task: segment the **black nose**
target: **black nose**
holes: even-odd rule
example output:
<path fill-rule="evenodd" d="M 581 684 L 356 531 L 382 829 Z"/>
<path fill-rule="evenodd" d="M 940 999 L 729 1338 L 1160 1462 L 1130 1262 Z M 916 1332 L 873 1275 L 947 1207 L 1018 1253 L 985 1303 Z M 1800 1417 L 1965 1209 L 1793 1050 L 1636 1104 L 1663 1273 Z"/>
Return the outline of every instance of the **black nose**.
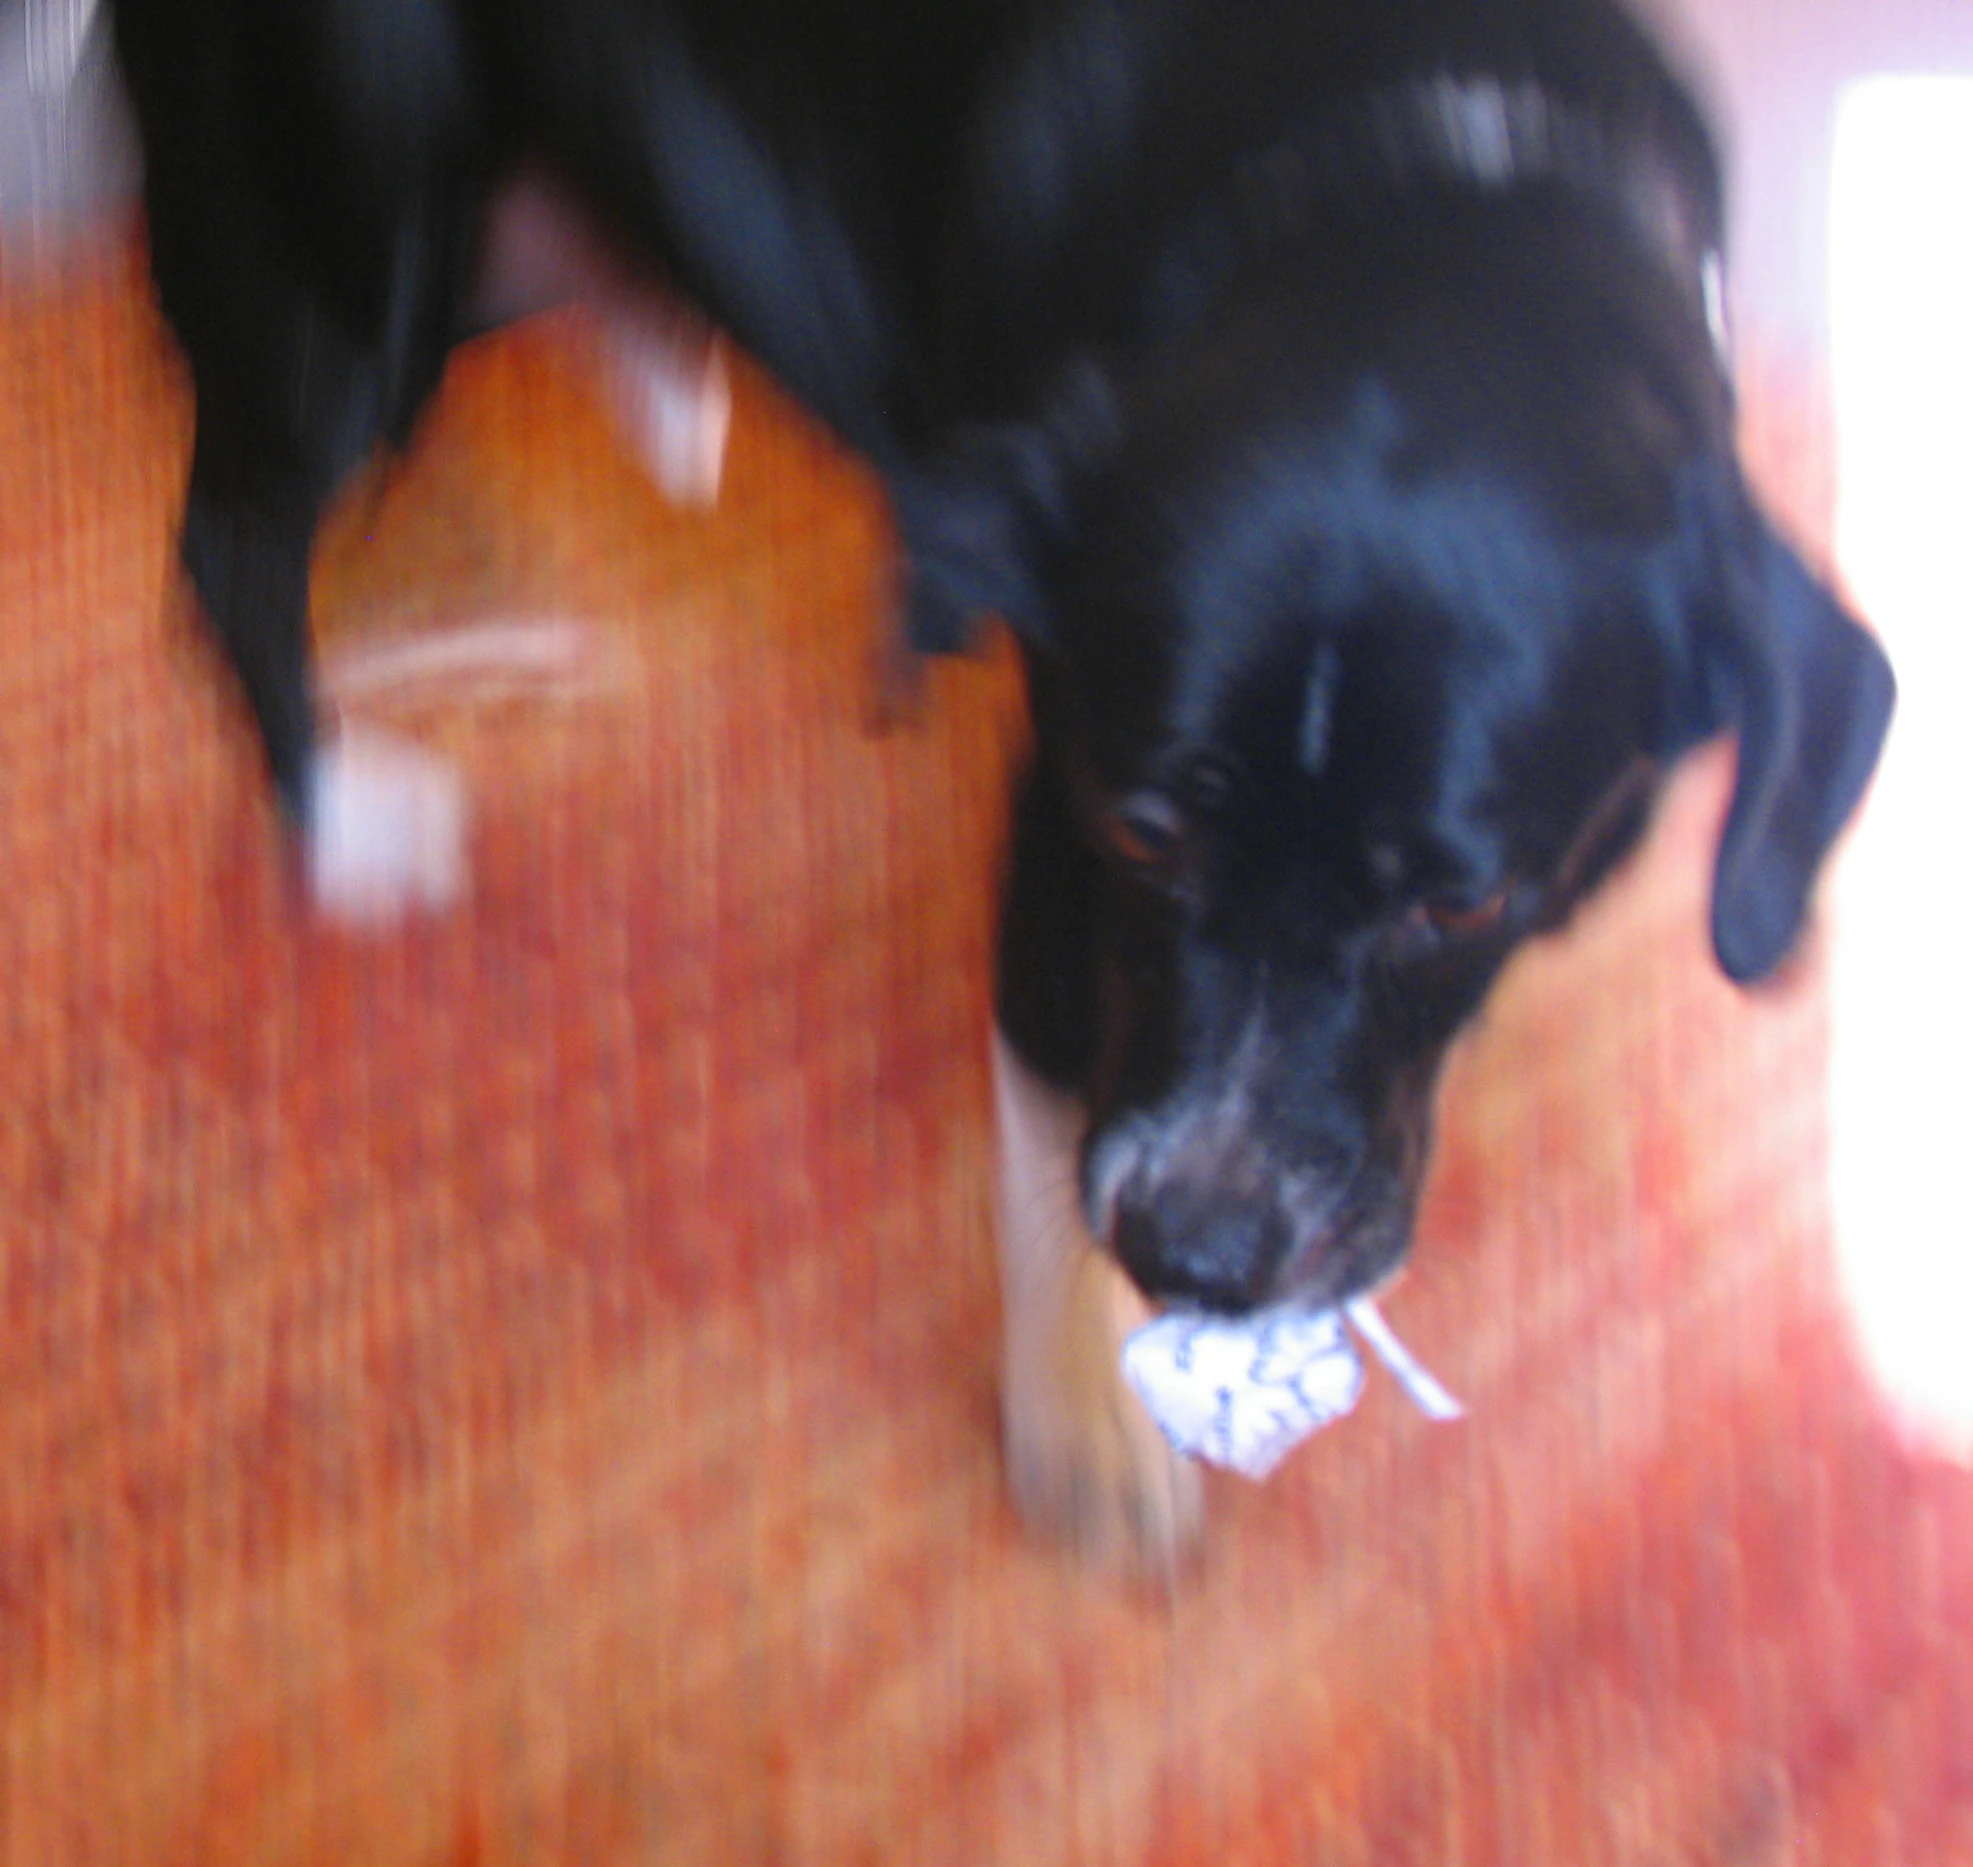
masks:
<path fill-rule="evenodd" d="M 1115 1255 L 1136 1284 L 1152 1299 L 1196 1305 L 1220 1313 L 1242 1314 L 1266 1303 L 1291 1243 L 1282 1215 L 1272 1205 L 1222 1204 L 1174 1189 L 1159 1188 L 1139 1197 L 1124 1196 L 1117 1208 L 1113 1237 Z"/>

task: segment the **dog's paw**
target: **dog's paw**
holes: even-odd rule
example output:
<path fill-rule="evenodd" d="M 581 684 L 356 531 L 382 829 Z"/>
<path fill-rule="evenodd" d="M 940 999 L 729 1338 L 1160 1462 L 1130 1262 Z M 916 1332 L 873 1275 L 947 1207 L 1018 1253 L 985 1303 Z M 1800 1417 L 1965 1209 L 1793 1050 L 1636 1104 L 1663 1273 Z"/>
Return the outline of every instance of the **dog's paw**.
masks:
<path fill-rule="evenodd" d="M 349 926 L 375 931 L 414 912 L 449 908 L 464 894 L 466 879 L 466 805 L 461 777 L 451 762 L 374 729 L 346 730 L 320 752 L 311 779 L 304 869 L 310 896 L 322 913 Z"/>
<path fill-rule="evenodd" d="M 1179 1575 L 1197 1551 L 1203 1520 L 1203 1491 L 1199 1469 L 1175 1452 L 1120 1373 L 1121 1343 L 1148 1314 L 1142 1300 L 1113 1263 L 1092 1250 L 1062 1272 L 1066 1281 L 1039 1332 L 1025 1332 L 1017 1318 L 1010 1332 L 1003 1392 L 1003 1428 L 1010 1483 L 1022 1518 L 1035 1533 L 1066 1546 L 1091 1565 L 1167 1582 Z"/>

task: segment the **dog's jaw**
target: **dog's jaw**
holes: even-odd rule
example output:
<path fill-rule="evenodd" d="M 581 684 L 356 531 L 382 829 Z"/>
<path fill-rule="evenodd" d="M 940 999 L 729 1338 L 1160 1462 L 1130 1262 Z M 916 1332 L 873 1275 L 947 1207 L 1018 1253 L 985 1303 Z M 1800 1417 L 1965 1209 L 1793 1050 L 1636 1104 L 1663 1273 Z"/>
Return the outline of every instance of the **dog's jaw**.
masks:
<path fill-rule="evenodd" d="M 1203 1509 L 1200 1473 L 1173 1451 L 1122 1376 L 1121 1344 L 1150 1314 L 1144 1300 L 1091 1237 L 1085 1222 L 1078 1165 L 1087 1116 L 1080 1103 L 1039 1080 L 996 1030 L 991 1045 L 999 1152 L 998 1219 L 1003 1308 L 1003 1433 L 1013 1495 L 1031 1529 L 1069 1545 L 1093 1565 L 1170 1579 L 1197 1545 Z"/>

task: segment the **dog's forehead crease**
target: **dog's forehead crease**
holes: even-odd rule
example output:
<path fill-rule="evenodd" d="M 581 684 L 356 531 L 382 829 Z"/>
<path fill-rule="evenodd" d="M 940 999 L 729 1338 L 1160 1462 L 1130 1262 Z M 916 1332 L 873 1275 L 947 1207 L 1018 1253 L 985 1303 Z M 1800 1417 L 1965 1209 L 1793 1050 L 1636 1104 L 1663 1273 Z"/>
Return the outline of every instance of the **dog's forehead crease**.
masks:
<path fill-rule="evenodd" d="M 1161 627 L 1131 630 L 1127 660 L 1099 612 L 1085 647 L 1087 710 L 1098 753 L 1115 746 L 1117 783 L 1158 783 L 1203 759 L 1233 764 L 1285 808 L 1297 801 L 1334 824 L 1342 811 L 1368 840 L 1382 817 L 1381 842 L 1453 851 L 1443 866 L 1476 883 L 1555 858 L 1614 774 L 1653 745 L 1674 667 L 1673 636 L 1652 590 L 1664 541 L 1570 536 L 1526 489 L 1476 463 L 1412 477 L 1314 445 L 1297 452 L 1269 449 L 1190 530 L 1169 540 L 1170 565 L 1136 583 L 1165 604 Z M 1516 849 L 1495 847 L 1511 828 Z"/>
<path fill-rule="evenodd" d="M 1428 703 L 1428 687 L 1504 688 L 1530 694 L 1585 606 L 1579 573 L 1584 555 L 1561 540 L 1526 490 L 1477 466 L 1405 478 L 1375 460 L 1268 440 L 1210 498 L 1148 496 L 1147 503 L 1189 513 L 1183 530 L 1138 520 L 1115 548 L 1098 542 L 1091 569 L 1108 585 L 1072 617 L 1065 653 L 1081 668 L 1091 711 L 1132 715 L 1119 734 L 1140 750 L 1151 741 L 1183 746 L 1252 740 L 1247 716 L 1260 695 L 1283 720 L 1283 751 L 1308 768 L 1332 741 L 1336 706 L 1356 704 L 1395 669 L 1401 689 Z"/>

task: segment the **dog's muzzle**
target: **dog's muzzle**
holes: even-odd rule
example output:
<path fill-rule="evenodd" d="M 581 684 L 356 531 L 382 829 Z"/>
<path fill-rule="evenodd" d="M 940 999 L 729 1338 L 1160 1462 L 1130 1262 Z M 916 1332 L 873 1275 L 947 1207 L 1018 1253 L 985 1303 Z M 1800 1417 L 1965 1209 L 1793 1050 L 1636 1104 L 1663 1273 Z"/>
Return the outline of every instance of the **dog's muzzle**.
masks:
<path fill-rule="evenodd" d="M 1260 1139 L 1240 1131 L 1214 1133 L 1182 1120 L 1168 1127 L 1140 1118 L 1097 1145 L 1090 1162 L 1091 1224 L 1133 1281 L 1154 1301 L 1225 1315 L 1243 1315 L 1287 1298 L 1318 1304 L 1336 1303 L 1369 1287 L 1395 1264 L 1409 1231 L 1409 1207 L 1401 1177 L 1342 1150 L 1319 1162 L 1287 1164 Z"/>
<path fill-rule="evenodd" d="M 1277 1201 L 1265 1198 L 1232 1203 L 1213 1189 L 1169 1181 L 1125 1189 L 1118 1198 L 1109 1230 L 1111 1249 L 1128 1274 L 1151 1297 L 1224 1314 L 1240 1314 L 1264 1305 L 1274 1292 L 1281 1268 L 1295 1252 L 1296 1242 L 1287 1216 Z"/>

